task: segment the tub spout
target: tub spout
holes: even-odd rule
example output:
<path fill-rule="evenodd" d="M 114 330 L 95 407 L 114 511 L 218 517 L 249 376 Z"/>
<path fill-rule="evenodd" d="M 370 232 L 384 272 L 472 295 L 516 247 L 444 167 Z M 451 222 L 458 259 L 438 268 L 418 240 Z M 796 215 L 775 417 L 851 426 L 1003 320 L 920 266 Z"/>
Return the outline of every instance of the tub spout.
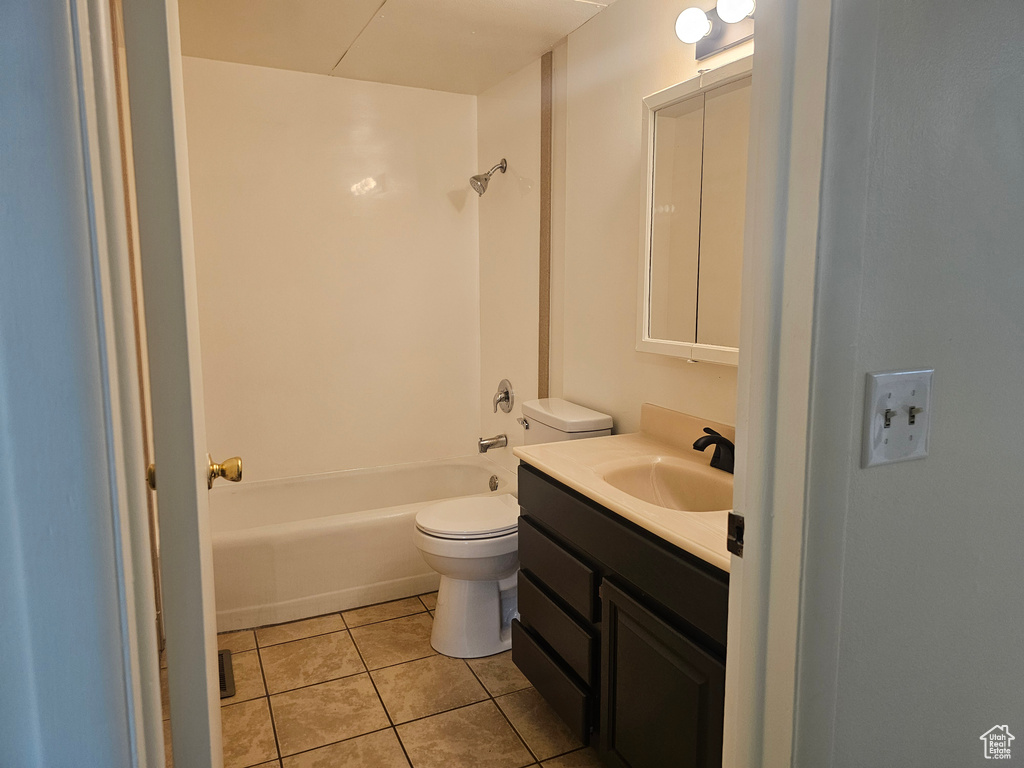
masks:
<path fill-rule="evenodd" d="M 490 438 L 480 438 L 478 441 L 478 448 L 480 453 L 485 453 L 492 448 L 501 448 L 506 447 L 508 443 L 506 435 L 501 434 Z"/>

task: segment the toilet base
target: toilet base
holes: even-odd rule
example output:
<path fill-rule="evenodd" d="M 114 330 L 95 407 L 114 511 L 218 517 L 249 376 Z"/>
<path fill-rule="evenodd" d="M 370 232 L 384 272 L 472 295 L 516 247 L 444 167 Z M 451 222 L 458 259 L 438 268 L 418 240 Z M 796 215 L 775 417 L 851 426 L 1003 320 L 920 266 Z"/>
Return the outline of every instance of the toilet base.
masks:
<path fill-rule="evenodd" d="M 511 620 L 517 616 L 517 573 L 499 581 L 460 580 L 442 576 L 439 587 L 431 637 L 431 646 L 442 655 L 458 658 L 476 658 L 496 654 L 511 649 Z"/>

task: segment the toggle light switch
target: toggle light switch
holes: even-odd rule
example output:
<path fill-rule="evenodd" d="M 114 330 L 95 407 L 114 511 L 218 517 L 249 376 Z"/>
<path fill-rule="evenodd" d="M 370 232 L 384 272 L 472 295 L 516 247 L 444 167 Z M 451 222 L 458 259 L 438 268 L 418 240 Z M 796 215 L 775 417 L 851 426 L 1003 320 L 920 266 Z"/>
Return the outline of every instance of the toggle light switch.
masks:
<path fill-rule="evenodd" d="M 877 465 L 922 458 L 928 455 L 928 440 L 931 417 L 931 403 L 930 398 L 933 369 L 902 372 L 871 373 L 867 375 L 866 386 L 862 466 L 866 468 Z"/>

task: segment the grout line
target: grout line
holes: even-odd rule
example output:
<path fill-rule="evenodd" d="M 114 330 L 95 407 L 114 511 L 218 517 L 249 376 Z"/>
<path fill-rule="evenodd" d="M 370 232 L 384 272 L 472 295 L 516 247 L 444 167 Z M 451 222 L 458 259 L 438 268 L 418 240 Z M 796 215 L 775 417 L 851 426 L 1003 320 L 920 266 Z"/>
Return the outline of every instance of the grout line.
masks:
<path fill-rule="evenodd" d="M 387 731 L 392 731 L 395 729 L 391 726 L 380 728 L 364 733 L 349 737 L 325 744 L 290 754 L 286 757 L 292 758 L 322 749 L 355 740 L 367 736 Z M 278 759 L 283 761 L 283 757 Z"/>
<path fill-rule="evenodd" d="M 392 730 L 409 765 L 412 766 L 412 761 L 398 732 L 393 719 L 372 676 L 360 650 L 353 639 L 353 645 L 363 664 L 367 669 L 367 675 L 369 679 Z"/>
<path fill-rule="evenodd" d="M 337 630 L 310 635 L 306 637 L 298 638 L 281 642 L 264 645 L 258 645 L 257 649 L 262 650 L 290 644 L 297 643 L 316 638 L 328 636 L 334 634 L 348 633 L 349 629 L 340 629 L 342 630 Z"/>
<path fill-rule="evenodd" d="M 380 620 L 368 622 L 364 624 L 360 624 L 353 627 L 349 627 L 349 629 L 359 629 L 363 627 L 375 625 L 419 615 L 423 613 L 427 613 L 431 610 L 424 606 L 422 610 L 418 610 L 411 613 Z"/>
<path fill-rule="evenodd" d="M 495 698 L 494 703 L 499 712 L 509 725 L 526 749 L 529 754 L 533 757 L 534 763 L 539 763 L 540 761 L 533 749 L 529 745 L 524 737 L 516 727 Z"/>
<path fill-rule="evenodd" d="M 269 690 L 263 665 L 262 657 L 257 647 L 257 656 L 267 700 L 268 709 L 276 748 L 279 765 L 283 765 L 282 760 L 281 751 L 273 709 L 273 705 L 270 696 Z"/>
<path fill-rule="evenodd" d="M 252 628 L 247 631 L 252 631 L 257 648 L 265 648 L 311 638 L 333 633 L 347 629 L 344 619 L 339 612 L 328 613 L 294 621 L 260 626 Z M 312 634 L 307 636 L 281 642 L 273 643 L 261 644 L 258 634 L 259 630 L 285 626 L 311 620 L 325 618 L 338 614 L 343 626 L 343 630 L 334 630 L 330 632 L 321 632 Z"/>

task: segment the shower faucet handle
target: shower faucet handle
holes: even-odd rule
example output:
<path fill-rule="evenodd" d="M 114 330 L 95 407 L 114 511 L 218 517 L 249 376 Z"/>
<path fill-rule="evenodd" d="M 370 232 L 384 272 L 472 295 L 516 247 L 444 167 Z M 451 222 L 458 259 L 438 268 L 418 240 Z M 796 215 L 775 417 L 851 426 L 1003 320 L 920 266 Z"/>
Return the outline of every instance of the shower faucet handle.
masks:
<path fill-rule="evenodd" d="M 499 406 L 504 413 L 510 413 L 514 404 L 514 392 L 511 384 L 508 379 L 503 379 L 499 384 L 498 389 L 493 398 L 493 405 L 494 413 L 497 413 Z"/>

